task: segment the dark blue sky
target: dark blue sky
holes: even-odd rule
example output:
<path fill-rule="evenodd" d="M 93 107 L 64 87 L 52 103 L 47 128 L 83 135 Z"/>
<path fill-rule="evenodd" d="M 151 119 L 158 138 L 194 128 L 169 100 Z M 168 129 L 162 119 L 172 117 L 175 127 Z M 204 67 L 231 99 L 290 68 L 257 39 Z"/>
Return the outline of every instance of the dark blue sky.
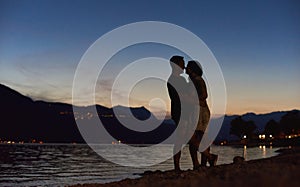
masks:
<path fill-rule="evenodd" d="M 76 67 L 81 57 L 90 45 L 102 35 L 118 27 L 129 23 L 148 20 L 169 22 L 185 28 L 194 33 L 203 40 L 214 54 L 222 69 L 226 83 L 228 96 L 228 108 L 227 113 L 240 113 L 251 111 L 260 113 L 275 110 L 283 110 L 295 108 L 300 108 L 300 86 L 299 82 L 300 74 L 300 2 L 296 0 L 268 1 L 163 1 L 55 1 L 8 1 L 0 0 L 0 82 L 36 99 L 42 99 L 67 102 L 71 102 L 72 81 Z M 165 58 L 169 58 L 167 51 Z"/>

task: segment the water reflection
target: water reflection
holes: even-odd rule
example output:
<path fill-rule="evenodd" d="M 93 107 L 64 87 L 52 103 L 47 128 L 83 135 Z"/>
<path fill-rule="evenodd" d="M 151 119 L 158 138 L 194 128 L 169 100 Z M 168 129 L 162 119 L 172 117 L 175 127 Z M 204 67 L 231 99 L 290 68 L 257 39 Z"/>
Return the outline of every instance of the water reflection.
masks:
<path fill-rule="evenodd" d="M 247 159 L 247 147 L 248 146 L 244 145 L 243 150 L 243 156 L 246 161 Z"/>
<path fill-rule="evenodd" d="M 142 173 L 146 170 L 169 170 L 173 169 L 173 162 L 171 158 L 168 160 L 155 166 L 139 168 L 133 168 L 120 166 L 109 162 L 102 158 L 98 155 L 86 145 L 57 145 L 46 144 L 40 145 L 36 144 L 12 145 L 0 145 L 0 186 L 46 186 L 44 185 L 58 186 L 82 183 L 99 183 L 108 182 L 130 177 L 133 178 L 140 176 L 134 173 Z M 250 148 L 246 147 L 242 148 L 237 148 L 225 146 L 212 146 L 211 152 L 219 155 L 218 165 L 232 162 L 233 157 L 238 156 L 243 156 L 247 160 L 263 158 L 276 155 L 277 148 L 257 147 Z M 182 169 L 192 169 L 192 164 L 188 149 L 186 146 L 182 153 L 181 163 Z M 119 155 L 114 149 L 116 145 L 105 145 L 99 148 L 107 150 L 114 154 L 112 156 L 118 157 L 126 162 L 126 158 L 131 155 L 129 151 L 127 155 Z M 172 150 L 172 145 L 163 146 L 156 151 L 158 158 Z M 145 163 L 150 161 L 144 155 Z"/>

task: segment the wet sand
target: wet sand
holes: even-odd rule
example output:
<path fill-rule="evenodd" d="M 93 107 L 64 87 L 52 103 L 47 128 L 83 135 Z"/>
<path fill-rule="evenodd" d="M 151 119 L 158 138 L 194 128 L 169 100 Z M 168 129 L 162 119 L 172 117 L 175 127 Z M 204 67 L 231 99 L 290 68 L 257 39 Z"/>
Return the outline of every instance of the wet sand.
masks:
<path fill-rule="evenodd" d="M 295 148 L 282 150 L 280 155 L 270 158 L 248 161 L 239 161 L 241 162 L 211 167 L 201 168 L 195 171 L 191 170 L 183 171 L 179 173 L 172 171 L 155 171 L 153 172 L 149 171 L 145 172 L 141 178 L 135 179 L 125 179 L 121 181 L 104 184 L 92 184 L 74 185 L 77 187 L 95 187 L 93 186 L 108 187 L 158 187 L 197 186 L 243 186 L 241 187 L 250 186 L 252 187 L 263 186 L 281 187 L 286 186 L 290 187 L 292 186 L 300 186 L 300 170 L 299 166 L 300 160 L 300 148 Z"/>

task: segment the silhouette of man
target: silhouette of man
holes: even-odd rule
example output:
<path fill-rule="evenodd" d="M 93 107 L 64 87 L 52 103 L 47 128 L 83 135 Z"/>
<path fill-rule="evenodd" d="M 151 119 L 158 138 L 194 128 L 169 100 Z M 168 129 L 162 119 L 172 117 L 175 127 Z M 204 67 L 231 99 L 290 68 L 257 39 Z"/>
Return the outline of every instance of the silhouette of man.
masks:
<path fill-rule="evenodd" d="M 181 115 L 181 111 L 182 107 L 180 100 L 180 93 L 184 93 L 184 91 L 186 91 L 187 84 L 186 79 L 182 76 L 180 75 L 183 73 L 184 67 L 184 60 L 182 56 L 172 56 L 170 60 L 170 65 L 172 69 L 172 72 L 168 80 L 167 86 L 169 95 L 171 102 L 171 117 L 174 122 L 175 122 L 176 126 L 177 127 L 179 123 Z M 180 171 L 180 167 L 179 163 L 181 155 L 181 149 L 182 143 L 177 142 L 176 140 L 173 151 L 173 155 L 174 167 L 175 171 Z M 179 136 L 175 138 L 179 139 Z"/>

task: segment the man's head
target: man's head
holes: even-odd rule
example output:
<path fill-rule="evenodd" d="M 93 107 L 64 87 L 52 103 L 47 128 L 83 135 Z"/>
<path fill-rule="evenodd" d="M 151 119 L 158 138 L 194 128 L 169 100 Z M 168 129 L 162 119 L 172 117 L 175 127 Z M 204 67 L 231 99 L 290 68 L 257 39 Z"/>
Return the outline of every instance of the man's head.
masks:
<path fill-rule="evenodd" d="M 173 73 L 177 73 L 179 74 L 183 72 L 184 66 L 184 57 L 180 56 L 172 56 L 170 60 L 170 63 Z"/>

